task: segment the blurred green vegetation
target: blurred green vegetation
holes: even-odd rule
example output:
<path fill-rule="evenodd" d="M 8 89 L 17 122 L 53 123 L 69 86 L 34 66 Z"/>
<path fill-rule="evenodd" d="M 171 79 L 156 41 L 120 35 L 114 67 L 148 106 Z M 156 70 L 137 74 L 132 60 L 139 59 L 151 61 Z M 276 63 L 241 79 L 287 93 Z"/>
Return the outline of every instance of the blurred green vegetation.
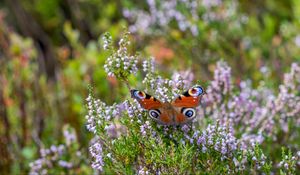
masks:
<path fill-rule="evenodd" d="M 0 133 L 1 138 L 0 143 L 1 156 L 0 165 L 0 174 L 13 173 L 18 174 L 28 172 L 28 164 L 38 157 L 40 148 L 62 142 L 61 129 L 66 122 L 77 130 L 80 147 L 86 149 L 91 136 L 85 130 L 85 99 L 87 95 L 87 88 L 89 84 L 93 85 L 96 96 L 109 104 L 121 101 L 129 96 L 125 85 L 113 78 L 107 78 L 103 68 L 107 53 L 102 51 L 100 39 L 103 32 L 110 32 L 116 40 L 121 36 L 124 27 L 128 27 L 132 22 L 123 17 L 122 10 L 136 8 L 149 10 L 146 2 L 141 1 L 67 0 L 53 0 L 49 1 L 29 0 L 6 0 L 0 3 Z M 226 60 L 232 68 L 236 84 L 242 79 L 251 79 L 256 87 L 260 80 L 268 78 L 269 87 L 273 87 L 279 84 L 283 74 L 292 62 L 300 62 L 300 41 L 296 42 L 300 27 L 300 1 L 296 0 L 278 1 L 251 1 L 239 0 L 236 13 L 227 19 L 209 22 L 202 20 L 195 22 L 199 30 L 199 35 L 195 36 L 190 32 L 179 30 L 175 22 L 169 24 L 169 28 L 151 35 L 136 33 L 132 35 L 133 46 L 132 50 L 141 51 L 141 56 L 154 56 L 164 76 L 170 76 L 173 70 L 180 70 L 191 69 L 202 83 L 212 78 L 215 62 L 220 59 Z M 259 71 L 264 66 L 269 67 L 270 76 L 266 77 Z M 242 14 L 248 22 L 235 23 Z M 132 85 L 139 84 L 140 76 L 135 81 L 131 82 Z M 205 9 L 200 9 L 199 15 L 206 14 Z M 159 26 L 155 26 L 155 30 L 159 30 Z"/>

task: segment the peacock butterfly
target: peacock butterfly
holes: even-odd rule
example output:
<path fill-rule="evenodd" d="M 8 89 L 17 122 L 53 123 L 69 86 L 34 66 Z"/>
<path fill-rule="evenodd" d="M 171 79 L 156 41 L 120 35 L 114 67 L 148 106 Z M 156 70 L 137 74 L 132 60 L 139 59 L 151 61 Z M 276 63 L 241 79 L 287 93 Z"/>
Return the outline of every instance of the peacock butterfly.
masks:
<path fill-rule="evenodd" d="M 131 90 L 131 97 L 137 100 L 142 107 L 147 110 L 150 117 L 159 123 L 165 125 L 179 125 L 187 123 L 193 120 L 196 116 L 196 107 L 200 105 L 200 103 L 202 96 L 205 92 L 201 86 L 194 86 L 179 96 L 174 100 L 170 103 L 165 101 L 164 103 L 160 101 L 154 97 L 143 92 L 138 90 Z"/>

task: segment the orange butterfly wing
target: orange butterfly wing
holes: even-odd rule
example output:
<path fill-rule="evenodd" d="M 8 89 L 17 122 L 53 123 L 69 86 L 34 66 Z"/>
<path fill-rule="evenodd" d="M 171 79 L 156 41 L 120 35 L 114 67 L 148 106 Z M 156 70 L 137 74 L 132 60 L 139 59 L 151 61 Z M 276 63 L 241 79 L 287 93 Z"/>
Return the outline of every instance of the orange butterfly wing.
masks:
<path fill-rule="evenodd" d="M 131 97 L 137 100 L 141 106 L 149 112 L 150 117 L 157 121 L 157 122 L 165 125 L 182 124 L 186 123 L 190 121 L 195 118 L 196 114 L 195 107 L 199 106 L 202 96 L 205 93 L 201 86 L 195 86 L 182 94 L 171 103 L 162 103 L 154 97 L 147 94 L 141 91 L 135 90 L 131 90 Z"/>
<path fill-rule="evenodd" d="M 141 106 L 145 109 L 149 110 L 150 109 L 155 109 L 160 108 L 162 107 L 162 103 L 158 100 L 152 96 L 149 95 L 141 91 L 135 90 L 131 90 L 131 97 L 137 100 Z"/>
<path fill-rule="evenodd" d="M 159 120 L 159 123 L 166 125 L 168 125 L 172 123 L 173 123 L 171 116 L 165 111 L 162 111 L 162 115 L 161 113 Z"/>
<path fill-rule="evenodd" d="M 167 110 L 164 108 L 168 105 L 166 104 L 161 102 L 152 96 L 149 95 L 141 91 L 135 90 L 131 90 L 131 97 L 137 100 L 142 107 L 143 108 L 147 110 L 151 118 L 158 122 L 159 123 L 166 125 L 167 125 L 173 122 L 172 121 L 171 115 L 173 111 Z M 171 108 L 172 110 L 172 105 Z"/>
<path fill-rule="evenodd" d="M 192 88 L 185 92 L 177 98 L 172 102 L 172 106 L 175 108 L 176 112 L 175 120 L 176 124 L 183 124 L 188 122 L 192 120 L 196 117 L 196 111 L 195 107 L 199 106 L 201 101 L 202 95 L 205 94 L 205 93 L 202 87 L 198 86 L 196 86 Z"/>
<path fill-rule="evenodd" d="M 196 107 L 200 105 L 200 103 L 202 96 L 205 93 L 201 86 L 197 86 L 192 88 L 185 92 L 173 101 L 172 105 L 175 107 Z"/>

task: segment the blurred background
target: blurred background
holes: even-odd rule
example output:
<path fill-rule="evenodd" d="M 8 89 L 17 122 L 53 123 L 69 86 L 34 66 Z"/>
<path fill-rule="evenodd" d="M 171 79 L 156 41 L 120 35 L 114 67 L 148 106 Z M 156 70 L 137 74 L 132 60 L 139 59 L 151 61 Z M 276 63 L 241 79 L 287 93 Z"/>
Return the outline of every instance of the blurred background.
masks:
<path fill-rule="evenodd" d="M 143 57 L 154 57 L 158 70 L 166 77 L 170 77 L 174 71 L 191 70 L 195 75 L 195 79 L 204 82 L 212 78 L 216 62 L 221 59 L 225 60 L 231 66 L 235 84 L 245 79 L 250 79 L 254 87 L 262 80 L 268 79 L 267 84 L 270 88 L 278 86 L 282 78 L 284 72 L 288 71 L 292 62 L 300 62 L 300 1 L 296 0 L 277 1 L 269 0 L 262 1 L 258 0 L 251 1 L 241 0 L 171 0 L 163 1 L 149 0 L 145 1 L 135 0 L 117 0 L 113 1 L 99 0 L 1 0 L 0 5 L 0 154 L 0 174 L 14 174 L 27 173 L 29 169 L 29 163 L 33 161 L 39 156 L 41 148 L 61 143 L 63 138 L 62 129 L 66 123 L 76 129 L 79 146 L 87 157 L 87 149 L 91 137 L 85 128 L 86 105 L 85 101 L 88 91 L 88 85 L 92 85 L 96 97 L 101 99 L 108 104 L 121 101 L 129 97 L 127 88 L 120 82 L 113 78 L 107 78 L 103 66 L 108 54 L 102 50 L 101 36 L 105 32 L 110 32 L 116 41 L 126 30 L 130 31 L 132 44 L 130 50 L 134 55 L 137 51 Z M 139 85 L 143 75 L 139 73 L 131 82 L 131 86 Z"/>

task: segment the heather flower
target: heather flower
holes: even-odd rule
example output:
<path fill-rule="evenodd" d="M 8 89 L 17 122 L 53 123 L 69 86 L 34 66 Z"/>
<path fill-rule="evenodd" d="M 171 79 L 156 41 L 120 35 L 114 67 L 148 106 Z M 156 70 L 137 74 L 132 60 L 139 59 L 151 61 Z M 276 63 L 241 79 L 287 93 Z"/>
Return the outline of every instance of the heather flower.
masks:
<path fill-rule="evenodd" d="M 135 118 L 140 119 L 142 116 L 142 112 L 143 114 L 144 110 L 137 101 L 135 101 L 131 102 L 127 100 L 124 102 L 125 110 L 126 110 L 129 117 L 132 118 L 137 117 Z M 132 121 L 133 123 L 133 120 Z"/>
<path fill-rule="evenodd" d="M 76 142 L 76 136 L 75 131 L 74 129 L 67 125 L 65 125 L 63 130 L 64 138 L 65 136 L 66 145 L 68 146 L 75 142 Z"/>
<path fill-rule="evenodd" d="M 210 23 L 214 21 L 222 22 L 226 21 L 228 25 L 230 30 L 240 29 L 242 24 L 248 21 L 245 15 L 240 13 L 237 15 L 237 9 L 238 2 L 234 1 L 214 0 L 204 0 L 200 1 L 186 0 L 169 0 L 160 2 L 153 0 L 148 0 L 147 3 L 147 11 L 138 8 L 126 9 L 123 10 L 123 16 L 133 23 L 133 24 L 129 26 L 129 31 L 136 33 L 140 33 L 148 35 L 155 34 L 162 34 L 168 32 L 174 23 L 176 28 L 183 32 L 189 31 L 193 36 L 198 36 L 201 31 L 200 31 L 198 27 L 198 22 L 201 20 L 206 25 L 210 27 Z"/>
<path fill-rule="evenodd" d="M 201 4 L 206 8 L 210 8 L 216 6 L 220 6 L 222 4 L 222 0 L 202 0 L 202 3 Z"/>
<path fill-rule="evenodd" d="M 63 144 L 57 145 L 52 145 L 48 148 L 41 148 L 40 151 L 40 157 L 34 161 L 30 163 L 29 164 L 30 170 L 29 174 L 35 175 L 36 174 L 59 174 L 67 169 L 68 171 L 72 173 L 74 169 L 78 169 L 78 164 L 80 164 L 82 160 L 86 161 L 80 150 L 78 148 L 78 143 L 77 143 L 75 130 L 68 125 L 63 126 L 63 133 L 65 137 L 65 141 Z"/>
<path fill-rule="evenodd" d="M 103 44 L 103 48 L 106 50 L 110 50 L 112 47 L 112 37 L 109 33 L 105 33 L 102 38 Z"/>
<path fill-rule="evenodd" d="M 104 70 L 105 70 L 108 76 L 116 76 L 116 77 L 121 79 L 122 80 L 127 80 L 127 77 L 131 74 L 135 74 L 137 71 L 137 67 L 138 59 L 137 55 L 133 56 L 129 54 L 127 49 L 130 44 L 130 42 L 128 38 L 129 33 L 125 33 L 123 37 L 124 38 L 121 38 L 118 44 L 119 46 L 118 50 L 115 51 L 112 47 L 110 43 L 111 43 L 111 37 L 109 34 L 105 34 L 104 43 L 104 48 L 110 50 L 111 52 L 110 56 L 107 59 L 104 66 Z"/>
<path fill-rule="evenodd" d="M 192 83 L 194 79 L 194 74 L 189 70 L 185 71 L 177 72 L 174 72 L 172 76 L 172 80 L 173 88 L 176 89 L 183 91 L 188 89 L 193 86 Z"/>
<path fill-rule="evenodd" d="M 46 170 L 49 166 L 49 168 L 53 166 L 54 162 L 58 161 L 65 151 L 65 147 L 64 145 L 60 145 L 58 146 L 52 145 L 51 147 L 47 149 L 43 148 L 40 150 L 41 158 L 38 159 L 33 162 L 32 161 L 29 165 L 31 169 L 29 174 L 39 174 L 39 173 L 43 174 L 48 170 Z"/>
<path fill-rule="evenodd" d="M 139 169 L 137 174 L 140 175 L 148 175 L 149 173 L 145 167 L 140 167 L 140 169 Z"/>
<path fill-rule="evenodd" d="M 142 136 L 146 136 L 148 132 L 149 134 L 151 130 L 151 126 L 149 121 L 146 121 L 145 123 L 140 126 L 140 131 L 142 135 Z"/>
<path fill-rule="evenodd" d="M 87 129 L 91 132 L 96 133 L 97 129 L 97 127 L 99 127 L 102 125 L 101 129 L 103 130 L 108 127 L 109 129 L 109 122 L 115 119 L 118 119 L 121 115 L 126 110 L 125 106 L 127 105 L 122 103 L 118 104 L 114 104 L 111 106 L 106 105 L 106 104 L 98 99 L 94 99 L 92 96 L 91 91 L 90 94 L 86 100 L 87 100 L 88 115 L 86 115 L 87 124 L 86 125 Z"/>
<path fill-rule="evenodd" d="M 183 92 L 188 89 L 192 86 L 191 84 L 194 76 L 190 71 L 178 72 L 174 72 L 172 79 L 165 79 L 153 73 L 148 71 L 143 81 L 143 84 L 145 84 L 147 88 L 150 92 L 152 94 L 156 94 L 156 96 L 160 101 L 165 102 L 170 102 L 176 98 L 177 97 Z"/>
<path fill-rule="evenodd" d="M 126 134 L 127 130 L 126 127 L 118 123 L 117 124 L 113 123 L 111 124 L 110 125 L 105 127 L 106 132 L 109 137 L 112 138 L 119 138 L 121 135 Z"/>
<path fill-rule="evenodd" d="M 196 139 L 197 141 L 197 145 L 201 146 L 202 148 L 202 152 L 206 152 L 207 148 L 208 147 L 212 147 L 216 151 L 220 152 L 224 157 L 233 156 L 233 152 L 238 148 L 238 144 L 237 140 L 231 132 L 228 132 L 231 130 L 224 126 L 218 125 L 208 125 L 208 126 L 205 131 L 202 132 L 202 134 L 198 135 Z"/>
<path fill-rule="evenodd" d="M 203 97 L 204 102 L 208 104 L 210 107 L 214 107 L 210 104 L 216 103 L 214 102 L 220 103 L 223 101 L 223 97 L 232 91 L 231 69 L 230 68 L 225 62 L 221 61 L 217 63 L 217 66 L 214 72 L 214 80 L 212 81 L 211 82 L 210 86 L 208 86 L 206 91 L 207 93 L 207 95 Z"/>
<path fill-rule="evenodd" d="M 293 64 L 290 72 L 284 75 L 284 80 L 278 92 L 267 87 L 265 82 L 261 81 L 255 88 L 250 80 L 241 81 L 236 87 L 233 83 L 231 69 L 225 61 L 218 61 L 214 73 L 214 77 L 206 89 L 206 94 L 203 98 L 203 106 L 198 109 L 198 120 L 181 126 L 163 126 L 150 120 L 147 113 L 135 99 L 127 99 L 123 102 L 109 106 L 100 100 L 94 99 L 91 93 L 87 99 L 88 114 L 87 119 L 87 128 L 100 138 L 90 146 L 90 152 L 92 156 L 92 167 L 102 172 L 106 166 L 119 174 L 120 167 L 133 168 L 134 173 L 145 174 L 152 172 L 169 173 L 176 173 L 179 168 L 176 163 L 169 164 L 168 162 L 174 162 L 174 156 L 178 160 L 186 160 L 194 168 L 205 169 L 213 167 L 210 161 L 215 161 L 223 168 L 218 173 L 252 173 L 256 172 L 270 174 L 271 166 L 268 156 L 264 153 L 259 145 L 264 146 L 265 140 L 274 141 L 281 137 L 280 133 L 286 133 L 284 139 L 296 139 L 298 134 L 288 134 L 290 129 L 297 129 L 298 125 L 294 124 L 300 121 L 298 114 L 299 110 L 299 97 L 297 93 L 299 89 L 299 68 L 298 64 Z M 180 94 L 193 85 L 194 76 L 190 71 L 174 72 L 171 79 L 160 76 L 155 68 L 154 58 L 142 62 L 141 68 L 146 74 L 143 81 L 145 91 L 163 102 L 170 102 Z M 285 169 L 293 169 L 290 162 L 281 163 Z M 156 1 L 147 1 L 155 11 Z M 268 72 L 268 68 L 261 68 L 262 73 Z M 299 145 L 291 145 L 297 149 Z M 123 45 L 125 40 L 122 40 Z"/>
<path fill-rule="evenodd" d="M 285 74 L 284 84 L 280 86 L 278 95 L 268 88 L 267 88 L 263 82 L 255 89 L 252 88 L 251 81 L 241 81 L 238 91 L 234 89 L 231 83 L 231 79 L 230 68 L 223 62 L 219 62 L 215 70 L 214 79 L 207 88 L 207 95 L 203 98 L 205 105 L 205 109 L 203 109 L 206 115 L 210 116 L 215 120 L 219 120 L 222 125 L 228 123 L 233 126 L 241 126 L 234 132 L 239 133 L 243 133 L 241 140 L 244 148 L 254 142 L 261 143 L 264 141 L 266 136 L 276 139 L 276 125 L 280 124 L 280 130 L 281 130 L 287 133 L 289 129 L 287 121 L 289 121 L 287 117 L 292 116 L 296 123 L 300 119 L 296 114 L 299 110 L 299 96 L 295 96 L 294 92 L 299 83 L 297 84 L 298 68 L 297 64 L 293 64 L 292 68 L 290 73 Z M 280 117 L 278 118 L 279 113 Z"/>
<path fill-rule="evenodd" d="M 60 167 L 61 165 L 61 167 L 69 169 L 73 167 L 73 164 L 71 162 L 63 161 L 64 160 L 59 160 L 58 163 Z"/>
<path fill-rule="evenodd" d="M 280 161 L 278 165 L 280 169 L 280 174 L 295 174 L 296 172 L 297 162 L 300 161 L 300 156 L 298 155 L 292 155 L 292 152 L 289 150 L 287 154 L 286 151 L 283 147 L 282 149 L 282 160 Z"/>
<path fill-rule="evenodd" d="M 93 159 L 91 167 L 100 171 L 100 172 L 103 171 L 104 162 L 103 161 L 103 156 L 102 147 L 100 143 L 96 141 L 96 142 L 91 145 L 89 149 L 92 159 Z"/>
<path fill-rule="evenodd" d="M 139 9 L 124 9 L 123 14 L 129 20 L 135 23 L 128 28 L 132 32 L 144 32 L 149 35 L 155 31 L 150 29 L 156 25 L 162 28 L 167 28 L 167 25 L 174 19 L 177 23 L 178 28 L 182 31 L 190 31 L 195 36 L 197 36 L 199 31 L 195 23 L 198 19 L 197 11 L 198 3 L 195 1 L 186 0 L 188 1 L 174 0 L 163 1 L 158 3 L 154 0 L 148 0 L 147 3 L 149 10 L 149 12 L 144 11 Z M 178 10 L 179 5 L 184 11 Z M 188 16 L 184 15 L 188 13 Z"/>
<path fill-rule="evenodd" d="M 147 73 L 154 73 L 155 69 L 155 65 L 154 58 L 153 57 L 149 59 L 144 61 L 143 62 L 142 67 L 143 65 L 143 71 Z"/>

